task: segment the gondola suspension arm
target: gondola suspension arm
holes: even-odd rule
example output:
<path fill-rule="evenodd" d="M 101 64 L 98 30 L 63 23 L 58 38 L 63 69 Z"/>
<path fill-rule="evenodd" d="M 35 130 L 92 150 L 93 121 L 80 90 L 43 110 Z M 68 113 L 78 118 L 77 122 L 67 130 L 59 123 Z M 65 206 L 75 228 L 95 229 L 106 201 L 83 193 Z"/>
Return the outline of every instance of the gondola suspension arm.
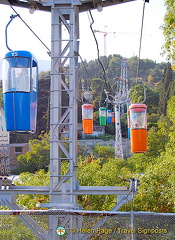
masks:
<path fill-rule="evenodd" d="M 6 46 L 9 51 L 13 51 L 10 47 L 9 49 L 8 42 L 7 31 L 8 27 L 14 18 L 15 18 L 19 16 L 19 14 L 13 15 L 13 13 L 10 17 L 10 20 L 6 26 L 5 31 L 6 45 Z"/>

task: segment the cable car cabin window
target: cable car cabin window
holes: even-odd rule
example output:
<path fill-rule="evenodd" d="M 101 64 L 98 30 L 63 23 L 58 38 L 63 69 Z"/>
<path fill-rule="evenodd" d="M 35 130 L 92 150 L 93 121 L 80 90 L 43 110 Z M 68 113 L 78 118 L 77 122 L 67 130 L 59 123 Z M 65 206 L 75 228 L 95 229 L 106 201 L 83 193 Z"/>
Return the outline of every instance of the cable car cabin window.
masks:
<path fill-rule="evenodd" d="M 106 110 L 101 110 L 100 115 L 102 117 L 106 117 Z"/>
<path fill-rule="evenodd" d="M 37 66 L 33 66 L 35 67 L 32 67 L 32 87 L 31 85 L 32 90 L 36 92 L 37 90 Z"/>
<path fill-rule="evenodd" d="M 83 118 L 86 119 L 93 119 L 93 113 L 92 108 L 84 108 L 83 111 Z"/>
<path fill-rule="evenodd" d="M 130 112 L 131 110 L 130 117 L 130 123 L 131 129 L 144 128 L 144 129 L 148 128 L 145 126 L 147 126 L 146 117 L 146 109 L 142 108 L 144 109 L 131 109 Z"/>
<path fill-rule="evenodd" d="M 29 58 L 17 57 L 13 57 L 11 58 L 5 58 L 3 61 L 3 93 L 8 92 L 30 92 L 30 60 Z"/>

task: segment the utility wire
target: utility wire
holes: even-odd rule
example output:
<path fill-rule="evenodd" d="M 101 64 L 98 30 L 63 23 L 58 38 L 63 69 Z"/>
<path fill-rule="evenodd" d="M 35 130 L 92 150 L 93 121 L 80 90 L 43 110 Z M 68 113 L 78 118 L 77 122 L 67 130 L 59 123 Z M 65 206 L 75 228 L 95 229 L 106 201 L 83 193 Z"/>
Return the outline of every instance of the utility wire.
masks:
<path fill-rule="evenodd" d="M 30 27 L 21 17 L 9 2 L 11 9 L 12 7 L 12 9 L 18 16 L 21 20 L 27 27 L 35 36 L 44 46 L 49 52 L 48 53 L 49 55 L 51 51 L 45 44 L 38 36 Z"/>

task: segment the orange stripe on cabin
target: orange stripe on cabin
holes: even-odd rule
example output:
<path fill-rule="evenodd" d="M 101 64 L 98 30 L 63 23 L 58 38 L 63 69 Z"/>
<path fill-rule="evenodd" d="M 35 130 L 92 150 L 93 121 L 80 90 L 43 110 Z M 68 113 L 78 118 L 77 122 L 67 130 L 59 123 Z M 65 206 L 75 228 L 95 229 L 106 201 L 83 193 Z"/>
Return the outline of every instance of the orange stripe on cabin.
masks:
<path fill-rule="evenodd" d="M 131 132 L 131 152 L 137 153 L 141 153 L 146 151 L 147 149 L 147 130 L 145 129 L 131 129 L 130 134 Z"/>
<path fill-rule="evenodd" d="M 91 119 L 85 119 L 83 120 L 82 121 L 83 129 L 83 133 L 86 134 L 92 134 L 93 132 L 93 120 Z"/>

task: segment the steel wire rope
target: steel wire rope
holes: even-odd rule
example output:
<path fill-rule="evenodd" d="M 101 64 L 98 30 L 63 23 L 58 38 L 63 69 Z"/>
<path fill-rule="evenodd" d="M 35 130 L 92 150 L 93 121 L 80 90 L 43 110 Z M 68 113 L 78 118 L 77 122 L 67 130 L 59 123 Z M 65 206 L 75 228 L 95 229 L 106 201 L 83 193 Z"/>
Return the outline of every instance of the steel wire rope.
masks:
<path fill-rule="evenodd" d="M 89 9 L 89 13 L 91 18 L 90 28 L 91 30 L 96 44 L 97 52 L 98 61 L 102 68 L 103 72 L 104 84 L 105 84 L 107 89 L 110 90 L 111 90 L 111 86 L 108 78 L 106 72 L 105 68 L 100 58 L 99 47 L 99 45 L 96 37 L 92 26 L 94 23 L 94 19 L 90 10 Z M 99 104 L 100 107 L 101 98 L 102 99 L 102 96 L 103 90 L 101 94 L 100 95 L 101 97 Z M 102 89 L 104 90 L 103 87 Z"/>
<path fill-rule="evenodd" d="M 136 83 L 138 83 L 139 74 L 140 62 L 141 49 L 142 45 L 143 28 L 144 19 L 145 9 L 145 3 L 148 2 L 149 4 L 149 0 L 144 0 L 143 7 L 142 16 L 141 27 L 140 38 L 139 51 L 138 60 L 136 74 Z M 134 208 L 134 193 L 135 192 L 131 191 L 132 195 L 131 206 L 131 211 L 130 209 L 131 215 L 131 228 L 134 227 L 134 214 L 133 216 Z M 143 103 L 146 99 L 146 91 L 145 84 L 143 84 L 144 92 L 144 98 Z M 131 240 L 134 240 L 134 236 L 131 230 Z"/>
<path fill-rule="evenodd" d="M 99 62 L 101 66 L 103 71 L 103 75 L 105 82 L 105 83 L 108 88 L 107 80 L 108 82 L 107 78 L 106 71 L 104 66 L 101 60 L 100 60 L 99 45 L 96 37 L 92 26 L 94 23 L 95 22 L 91 12 L 89 9 L 89 13 L 92 21 L 90 24 L 90 28 L 92 32 L 96 45 L 97 51 L 98 62 Z"/>
<path fill-rule="evenodd" d="M 139 51 L 138 60 L 136 74 L 136 82 L 138 85 L 139 81 L 138 83 L 139 76 L 140 60 L 141 50 L 142 44 L 143 28 L 144 21 L 145 9 L 145 4 L 146 2 L 149 3 L 149 0 L 144 0 L 142 14 L 141 29 L 140 36 Z M 146 90 L 145 85 L 143 82 L 144 96 L 143 102 L 145 102 L 146 98 Z"/>
<path fill-rule="evenodd" d="M 35 36 L 44 46 L 49 52 L 48 51 L 49 56 L 51 51 L 46 45 L 38 36 L 31 28 L 22 18 L 13 7 L 9 1 L 9 4 L 12 9 L 20 19 L 27 27 Z"/>
<path fill-rule="evenodd" d="M 92 78 L 83 60 L 80 54 L 78 53 L 79 56 L 82 64 L 86 72 L 89 79 L 89 85 L 86 80 L 86 86 L 87 90 L 90 90 L 90 86 L 91 84 Z"/>
<path fill-rule="evenodd" d="M 145 6 L 145 0 L 144 0 L 143 9 L 142 15 L 141 28 L 140 36 L 139 49 L 138 61 L 137 65 L 136 76 L 136 82 L 138 83 L 139 72 L 140 62 L 141 49 L 142 43 L 143 29 L 144 18 Z"/>

